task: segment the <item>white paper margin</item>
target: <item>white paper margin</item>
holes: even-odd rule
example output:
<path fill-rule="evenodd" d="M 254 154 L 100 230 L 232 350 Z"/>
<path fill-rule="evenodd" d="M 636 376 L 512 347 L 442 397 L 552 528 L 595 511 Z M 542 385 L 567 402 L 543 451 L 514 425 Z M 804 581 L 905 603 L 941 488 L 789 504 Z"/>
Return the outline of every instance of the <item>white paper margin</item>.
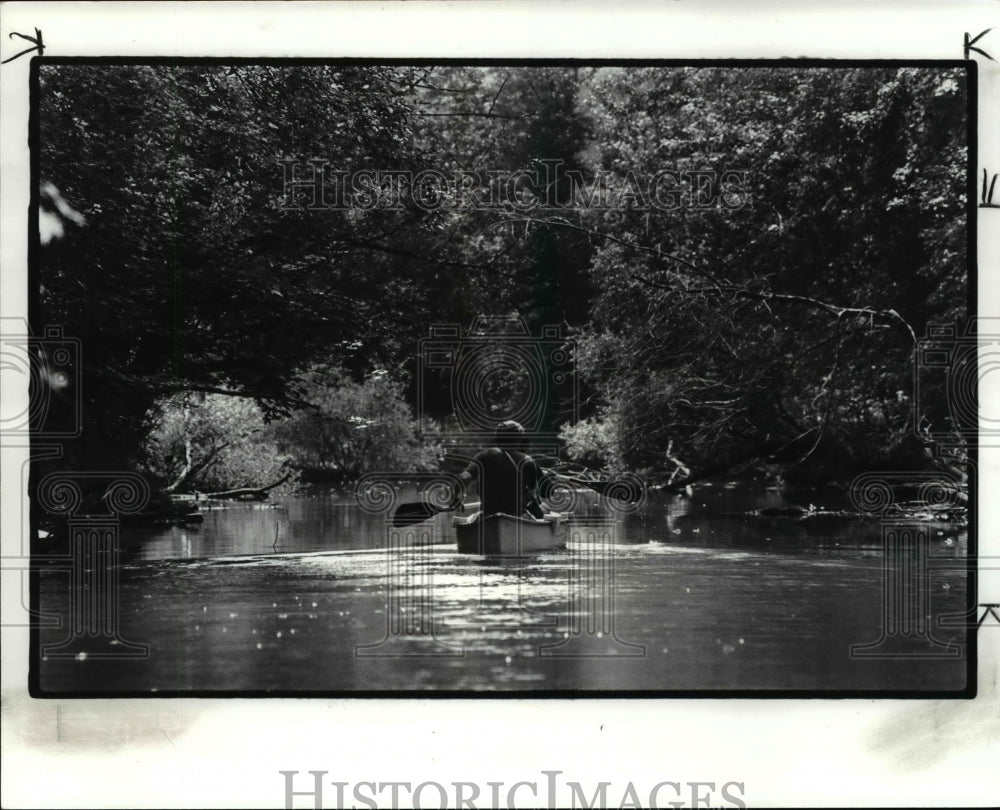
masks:
<path fill-rule="evenodd" d="M 560 780 L 579 780 L 591 793 L 599 781 L 611 781 L 608 798 L 616 807 L 629 781 L 642 793 L 660 781 L 742 782 L 748 806 L 952 806 L 993 804 L 1000 753 L 1000 703 L 997 698 L 1000 627 L 984 627 L 979 634 L 979 696 L 975 701 L 781 700 L 477 700 L 30 700 L 25 693 L 27 630 L 2 628 L 3 807 L 284 807 L 284 782 L 278 770 L 298 770 L 306 789 L 309 769 L 329 771 L 326 780 L 477 782 L 545 781 L 541 770 L 561 770 Z M 1000 59 L 1000 3 L 953 3 L 483 2 L 464 3 L 394 2 L 272 3 L 7 3 L 0 7 L 0 57 L 5 59 L 29 44 L 7 34 L 42 29 L 49 56 L 288 56 L 753 58 L 778 57 L 960 59 L 964 34 L 999 26 L 977 44 Z M 0 315 L 25 314 L 26 285 L 28 61 L 28 56 L 1 68 L 0 213 Z M 979 57 L 979 170 L 1000 171 L 1000 66 Z M 979 314 L 1000 316 L 1000 212 L 979 212 Z M 3 449 L 1 528 L 4 556 L 19 554 L 21 524 L 20 457 Z M 1000 556 L 997 529 L 998 452 L 981 450 L 980 554 Z M 1000 572 L 982 572 L 979 601 L 998 601 Z M 3 616 L 20 615 L 19 595 L 4 576 Z M 526 790 L 519 794 L 518 806 L 544 803 Z M 438 795 L 431 789 L 424 798 L 433 807 Z"/>

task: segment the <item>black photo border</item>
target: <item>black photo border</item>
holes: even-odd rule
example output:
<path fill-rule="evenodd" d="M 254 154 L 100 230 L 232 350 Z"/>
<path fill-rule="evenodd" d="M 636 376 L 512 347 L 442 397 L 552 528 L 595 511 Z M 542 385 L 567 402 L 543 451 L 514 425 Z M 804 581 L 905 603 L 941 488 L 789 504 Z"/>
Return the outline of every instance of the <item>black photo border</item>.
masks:
<path fill-rule="evenodd" d="M 974 60 L 773 58 L 753 59 L 491 58 L 475 59 L 447 58 L 305 58 L 108 56 L 96 57 L 35 57 L 30 62 L 28 140 L 30 155 L 30 195 L 27 242 L 28 264 L 28 320 L 32 335 L 43 327 L 39 297 L 39 191 L 40 173 L 39 106 L 40 100 L 39 69 L 44 65 L 207 67 L 251 65 L 274 66 L 328 65 L 333 66 L 432 66 L 742 68 L 816 68 L 839 69 L 859 68 L 884 69 L 901 68 L 964 69 L 966 76 L 967 193 L 966 212 L 967 320 L 978 314 L 977 214 L 978 118 L 978 65 Z M 33 622 L 29 632 L 28 667 L 28 694 L 34 698 L 57 699 L 128 698 L 228 698 L 489 699 L 734 699 L 971 699 L 976 697 L 978 652 L 975 618 L 977 612 L 978 538 L 978 430 L 976 440 L 969 445 L 967 569 L 965 631 L 966 686 L 957 690 L 761 690 L 556 690 L 552 689 L 488 691 L 472 690 L 274 690 L 236 690 L 88 691 L 43 690 L 40 685 L 40 628 Z M 30 612 L 38 616 L 40 571 L 33 543 L 29 583 Z M 32 500 L 29 524 L 32 538 L 38 529 L 38 506 Z M 37 485 L 36 463 L 32 463 L 29 474 L 29 492 Z"/>

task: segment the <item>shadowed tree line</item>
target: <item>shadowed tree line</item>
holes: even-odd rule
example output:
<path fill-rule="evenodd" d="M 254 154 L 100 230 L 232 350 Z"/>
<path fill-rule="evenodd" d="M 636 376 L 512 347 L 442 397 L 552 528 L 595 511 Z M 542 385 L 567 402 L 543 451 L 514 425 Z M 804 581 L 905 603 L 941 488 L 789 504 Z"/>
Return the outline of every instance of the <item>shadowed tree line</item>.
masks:
<path fill-rule="evenodd" d="M 591 466 L 633 470 L 678 487 L 699 477 L 765 469 L 801 481 L 842 480 L 863 469 L 931 465 L 927 432 L 948 429 L 943 384 L 929 393 L 941 406 L 925 414 L 913 404 L 913 347 L 929 323 L 966 318 L 966 89 L 964 71 L 909 68 L 692 68 L 283 66 L 41 66 L 39 174 L 77 214 L 40 252 L 38 324 L 58 324 L 83 343 L 79 372 L 84 432 L 67 446 L 67 463 L 82 468 L 142 467 L 172 490 L 270 484 L 291 470 L 330 470 L 347 479 L 378 468 L 427 468 L 435 465 L 441 449 L 417 436 L 417 345 L 432 323 L 469 324 L 477 315 L 520 315 L 536 336 L 546 324 L 559 324 L 574 340 L 582 422 L 569 423 L 571 386 L 556 383 L 542 422 L 561 431 L 568 455 Z M 375 182 L 367 186 L 373 204 L 309 209 L 307 189 L 286 196 L 282 161 L 322 158 L 332 173 L 432 171 L 422 189 Z M 421 406 L 432 419 L 448 422 L 452 394 L 443 377 L 427 376 Z M 499 204 L 469 205 L 473 192 Z"/>

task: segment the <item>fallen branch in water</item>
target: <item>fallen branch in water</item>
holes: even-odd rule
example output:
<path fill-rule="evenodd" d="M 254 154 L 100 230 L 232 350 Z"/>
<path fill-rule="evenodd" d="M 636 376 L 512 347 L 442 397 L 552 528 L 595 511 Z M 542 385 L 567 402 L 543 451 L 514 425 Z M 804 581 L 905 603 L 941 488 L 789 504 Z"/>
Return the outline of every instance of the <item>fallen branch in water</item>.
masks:
<path fill-rule="evenodd" d="M 265 500 L 268 496 L 270 491 L 284 483 L 290 478 L 292 473 L 288 472 L 280 479 L 269 485 L 262 487 L 245 487 L 210 493 L 202 493 L 200 497 L 210 499 L 254 500 L 252 501 Z"/>

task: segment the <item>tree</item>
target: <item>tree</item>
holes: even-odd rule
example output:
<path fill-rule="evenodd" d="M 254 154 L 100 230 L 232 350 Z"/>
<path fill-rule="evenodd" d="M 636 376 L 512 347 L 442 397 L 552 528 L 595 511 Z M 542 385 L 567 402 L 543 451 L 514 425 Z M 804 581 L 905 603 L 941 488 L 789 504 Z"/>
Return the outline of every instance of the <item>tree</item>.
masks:
<path fill-rule="evenodd" d="M 590 293 L 587 267 L 593 247 L 586 235 L 552 224 L 536 211 L 557 211 L 575 205 L 570 174 L 582 172 L 579 156 L 587 143 L 587 123 L 574 106 L 579 78 L 576 68 L 445 67 L 430 68 L 418 85 L 414 132 L 418 147 L 446 176 L 461 178 L 462 188 L 453 188 L 440 239 L 433 250 L 458 256 L 446 293 L 454 305 L 451 322 L 466 328 L 478 315 L 498 316 L 513 312 L 527 323 L 530 333 L 538 337 L 543 327 L 555 324 L 581 325 L 588 316 Z M 551 407 L 542 419 L 550 429 L 565 419 L 572 390 L 567 379 L 547 401 Z M 432 383 L 423 390 L 444 415 L 450 402 L 449 391 Z"/>
<path fill-rule="evenodd" d="M 580 103 L 591 117 L 596 142 L 590 156 L 619 206 L 581 211 L 579 223 L 602 241 L 590 269 L 597 290 L 590 324 L 581 333 L 581 370 L 616 420 L 620 450 L 629 466 L 655 471 L 674 469 L 677 459 L 704 473 L 771 461 L 821 480 L 852 470 L 894 463 L 920 463 L 911 417 L 913 339 L 929 320 L 964 316 L 966 153 L 962 71 L 774 68 L 741 71 L 714 69 L 595 70 L 581 88 Z M 746 170 L 750 204 L 731 206 L 717 193 L 700 198 L 688 188 L 688 203 L 671 208 L 635 205 L 634 178 L 648 179 L 664 166 L 676 172 Z"/>
<path fill-rule="evenodd" d="M 553 321 L 575 328 L 585 426 L 564 433 L 575 454 L 660 475 L 774 462 L 823 478 L 831 470 L 915 462 L 924 448 L 913 437 L 910 361 L 914 338 L 932 321 L 964 317 L 966 160 L 964 72 L 954 68 L 655 68 L 296 66 L 41 66 L 41 178 L 56 178 L 63 200 L 87 225 L 42 247 L 40 318 L 83 340 L 84 438 L 67 453 L 72 463 L 104 466 L 134 462 L 148 427 L 145 416 L 156 402 L 184 391 L 242 396 L 258 404 L 265 419 L 291 414 L 300 428 L 324 408 L 341 415 L 362 402 L 327 402 L 327 391 L 367 391 L 377 369 L 415 399 L 418 342 L 434 323 L 470 324 L 476 316 L 521 315 L 535 329 Z M 287 205 L 283 159 L 297 161 L 300 176 L 309 157 L 326 160 L 331 183 L 355 170 L 424 173 L 433 181 L 398 194 L 384 177 L 374 184 L 372 204 L 315 210 Z M 313 462 L 354 471 L 372 463 L 356 424 L 322 423 L 346 455 Z M 564 380 L 544 421 L 555 428 L 567 419 L 570 388 Z M 451 394 L 444 384 L 425 386 L 423 406 L 443 417 Z M 476 186 L 487 205 L 472 204 L 459 175 Z M 336 370 L 330 384 L 314 380 L 316 363 Z M 710 172 L 729 172 L 727 186 L 702 182 Z"/>
<path fill-rule="evenodd" d="M 262 488 L 290 479 L 290 457 L 280 453 L 258 407 L 248 399 L 215 394 L 179 394 L 160 402 L 150 416 L 151 428 L 146 445 L 146 469 L 161 481 L 167 492 L 197 491 L 206 492 L 229 490 L 239 487 Z M 286 490 L 295 485 L 292 480 Z"/>
<path fill-rule="evenodd" d="M 362 382 L 357 382 L 338 368 L 317 368 L 304 375 L 302 382 L 303 397 L 309 405 L 299 413 L 274 425 L 274 433 L 283 449 L 294 457 L 299 467 L 333 473 L 344 480 L 352 480 L 372 471 L 403 472 L 435 468 L 440 456 L 440 448 L 426 444 L 418 438 L 416 420 L 403 395 L 403 385 L 384 371 L 375 371 Z"/>
<path fill-rule="evenodd" d="M 63 197 L 86 218 L 87 227 L 65 240 L 46 246 L 40 259 L 40 319 L 57 325 L 83 342 L 84 435 L 67 453 L 84 467 L 127 464 L 136 459 L 145 428 L 144 416 L 156 400 L 183 391 L 239 393 L 255 399 L 270 417 L 295 402 L 294 374 L 320 355 L 364 366 L 364 347 L 392 348 L 393 330 L 405 305 L 408 284 L 381 283 L 387 268 L 371 257 L 386 254 L 402 224 L 419 229 L 424 212 L 412 207 L 405 211 L 285 210 L 283 159 L 324 158 L 334 167 L 389 169 L 409 164 L 410 149 L 406 69 L 358 66 L 111 66 L 43 65 L 40 70 L 40 166 L 43 179 L 56 178 Z"/>

